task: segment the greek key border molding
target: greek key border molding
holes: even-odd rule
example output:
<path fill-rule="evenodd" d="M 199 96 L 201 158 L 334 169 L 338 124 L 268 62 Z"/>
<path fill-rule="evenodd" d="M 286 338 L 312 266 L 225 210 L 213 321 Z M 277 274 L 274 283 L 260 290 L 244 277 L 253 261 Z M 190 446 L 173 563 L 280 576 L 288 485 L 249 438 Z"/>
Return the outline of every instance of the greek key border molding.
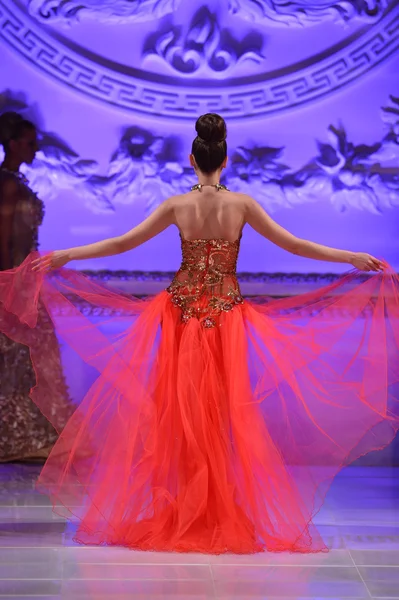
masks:
<path fill-rule="evenodd" d="M 291 73 L 273 77 L 265 73 L 260 81 L 248 83 L 243 79 L 235 85 L 221 84 L 206 88 L 203 82 L 198 81 L 197 87 L 186 87 L 176 88 L 175 78 L 163 78 L 163 82 L 152 82 L 140 77 L 140 72 L 129 75 L 102 65 L 100 59 L 89 59 L 48 34 L 11 0 L 0 0 L 0 37 L 6 45 L 50 77 L 85 95 L 130 112 L 180 120 L 194 119 L 200 112 L 219 112 L 229 119 L 244 119 L 263 116 L 288 110 L 298 106 L 308 104 L 345 86 L 369 72 L 387 59 L 399 49 L 399 2 L 377 23 L 364 29 L 364 33 L 333 54 L 311 64 Z"/>

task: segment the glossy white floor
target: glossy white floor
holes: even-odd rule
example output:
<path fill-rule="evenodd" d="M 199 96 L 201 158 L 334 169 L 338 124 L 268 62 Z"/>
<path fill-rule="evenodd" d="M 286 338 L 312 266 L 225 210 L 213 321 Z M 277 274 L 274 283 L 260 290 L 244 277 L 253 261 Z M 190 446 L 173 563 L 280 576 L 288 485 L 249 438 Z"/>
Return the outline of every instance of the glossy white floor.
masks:
<path fill-rule="evenodd" d="M 0 472 L 0 598 L 18 598 L 118 600 L 124 599 L 157 600 L 228 600 L 336 599 L 399 599 L 399 469 L 379 467 L 353 467 L 346 469 L 336 481 L 318 518 L 318 524 L 332 550 L 329 554 L 310 555 L 264 554 L 245 556 L 226 555 L 218 557 L 212 556 L 133 552 L 125 549 L 100 547 L 80 547 L 72 543 L 73 527 L 54 516 L 46 498 L 34 492 L 34 483 L 39 467 L 24 465 L 2 465 Z"/>

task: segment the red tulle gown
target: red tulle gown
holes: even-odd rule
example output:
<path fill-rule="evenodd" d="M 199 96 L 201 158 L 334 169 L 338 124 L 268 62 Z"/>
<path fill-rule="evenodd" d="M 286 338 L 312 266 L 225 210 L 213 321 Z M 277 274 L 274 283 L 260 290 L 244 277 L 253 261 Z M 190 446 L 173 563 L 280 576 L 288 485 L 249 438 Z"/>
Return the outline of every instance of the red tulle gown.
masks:
<path fill-rule="evenodd" d="M 0 274 L 0 330 L 13 339 L 29 346 L 38 383 L 30 396 L 51 422 L 55 382 L 45 367 L 48 360 L 35 334 L 45 311 L 51 316 L 61 343 L 72 351 L 79 366 L 68 378 L 87 382 L 87 389 L 40 474 L 39 488 L 50 496 L 57 512 L 79 522 L 75 540 L 82 543 L 120 545 L 139 550 L 253 553 L 261 550 L 313 552 L 327 550 L 312 521 L 322 504 L 331 481 L 342 467 L 369 451 L 387 446 L 398 430 L 399 332 L 399 279 L 392 271 L 367 277 L 352 272 L 331 285 L 305 295 L 258 304 L 243 300 L 236 278 L 236 263 L 240 243 L 215 239 L 182 241 L 183 263 L 169 289 L 145 301 L 114 293 L 72 270 L 63 269 L 46 278 L 31 271 L 31 255 L 20 268 Z M 109 330 L 109 324 L 118 324 L 119 330 Z"/>

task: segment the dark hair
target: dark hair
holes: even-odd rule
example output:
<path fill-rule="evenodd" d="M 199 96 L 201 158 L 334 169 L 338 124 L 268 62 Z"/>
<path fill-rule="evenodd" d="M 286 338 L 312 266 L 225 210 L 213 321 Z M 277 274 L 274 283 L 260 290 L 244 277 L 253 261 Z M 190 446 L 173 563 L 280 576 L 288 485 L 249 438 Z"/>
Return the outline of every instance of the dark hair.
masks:
<path fill-rule="evenodd" d="M 227 133 L 226 124 L 223 118 L 217 114 L 212 113 L 208 113 L 199 117 L 196 123 L 196 128 L 197 136 L 194 140 L 192 146 L 192 153 L 198 167 L 202 172 L 207 174 L 215 172 L 221 165 L 227 156 L 227 145 L 226 141 Z"/>
<path fill-rule="evenodd" d="M 36 128 L 32 122 L 25 119 L 18 113 L 9 111 L 0 115 L 0 143 L 4 148 L 5 151 L 7 151 L 10 143 L 12 140 L 16 140 L 21 138 L 27 130 L 35 130 Z"/>

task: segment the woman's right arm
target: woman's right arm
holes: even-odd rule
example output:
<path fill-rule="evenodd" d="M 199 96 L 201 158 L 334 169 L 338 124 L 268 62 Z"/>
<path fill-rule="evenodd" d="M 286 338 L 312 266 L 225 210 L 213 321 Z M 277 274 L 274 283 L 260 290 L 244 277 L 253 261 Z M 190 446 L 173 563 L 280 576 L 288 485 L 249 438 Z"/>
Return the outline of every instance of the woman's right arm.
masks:
<path fill-rule="evenodd" d="M 0 270 L 7 270 L 13 268 L 11 245 L 15 209 L 18 199 L 18 183 L 11 178 L 3 180 L 0 191 Z"/>
<path fill-rule="evenodd" d="M 174 198 L 170 198 L 164 202 L 146 219 L 138 225 L 123 235 L 86 245 L 65 250 L 56 251 L 33 261 L 33 271 L 45 271 L 54 268 L 62 267 L 70 261 L 110 256 L 120 254 L 126 252 L 135 248 L 159 234 L 171 225 L 175 223 L 174 210 Z"/>
<path fill-rule="evenodd" d="M 254 199 L 246 197 L 246 221 L 253 229 L 276 245 L 293 254 L 312 259 L 331 262 L 342 263 L 348 263 L 360 270 L 369 271 L 381 271 L 384 267 L 383 263 L 369 254 L 352 252 L 336 249 L 296 237 L 285 229 L 276 223 Z"/>

